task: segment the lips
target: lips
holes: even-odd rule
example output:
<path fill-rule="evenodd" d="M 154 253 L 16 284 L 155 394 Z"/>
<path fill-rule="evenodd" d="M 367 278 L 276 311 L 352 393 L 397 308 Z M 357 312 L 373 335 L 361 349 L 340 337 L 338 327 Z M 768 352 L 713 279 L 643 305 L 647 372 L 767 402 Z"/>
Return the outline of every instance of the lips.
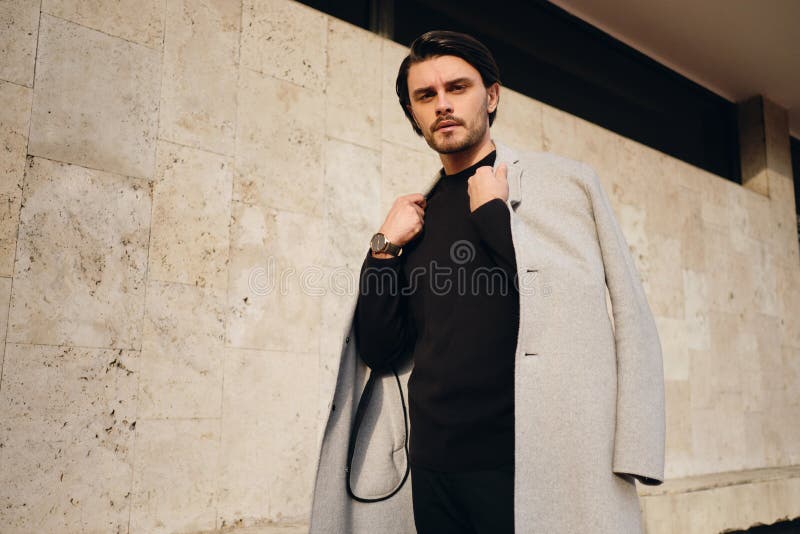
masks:
<path fill-rule="evenodd" d="M 437 130 L 453 126 L 458 126 L 459 124 L 458 122 L 449 120 L 446 120 L 441 122 L 437 125 L 436 130 Z"/>

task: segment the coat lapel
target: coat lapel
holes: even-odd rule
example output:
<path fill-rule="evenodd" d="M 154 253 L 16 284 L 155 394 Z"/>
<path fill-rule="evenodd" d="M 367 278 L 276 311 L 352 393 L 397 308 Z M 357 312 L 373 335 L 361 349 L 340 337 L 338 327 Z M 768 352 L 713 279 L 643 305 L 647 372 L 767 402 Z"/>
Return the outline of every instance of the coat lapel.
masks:
<path fill-rule="evenodd" d="M 510 148 L 496 140 L 495 143 L 497 153 L 495 163 L 493 168 L 496 170 L 500 163 L 506 163 L 508 167 L 507 177 L 509 184 L 509 202 L 511 206 L 515 211 L 521 202 L 521 182 L 522 168 L 519 163 L 519 159 L 514 151 Z M 441 177 L 441 170 L 436 172 L 429 182 L 424 191 L 424 195 L 427 199 L 435 186 Z"/>

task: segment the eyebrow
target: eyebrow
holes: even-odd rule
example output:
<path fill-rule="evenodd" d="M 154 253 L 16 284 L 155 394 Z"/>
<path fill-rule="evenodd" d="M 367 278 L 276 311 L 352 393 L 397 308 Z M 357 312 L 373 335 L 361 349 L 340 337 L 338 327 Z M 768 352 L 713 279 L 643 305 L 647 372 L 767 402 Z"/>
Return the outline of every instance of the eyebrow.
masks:
<path fill-rule="evenodd" d="M 460 84 L 470 85 L 473 83 L 471 79 L 467 77 L 463 77 L 445 82 L 445 85 L 449 87 L 453 85 Z M 414 90 L 412 94 L 412 98 L 416 98 L 432 90 L 432 86 L 427 86 Z"/>

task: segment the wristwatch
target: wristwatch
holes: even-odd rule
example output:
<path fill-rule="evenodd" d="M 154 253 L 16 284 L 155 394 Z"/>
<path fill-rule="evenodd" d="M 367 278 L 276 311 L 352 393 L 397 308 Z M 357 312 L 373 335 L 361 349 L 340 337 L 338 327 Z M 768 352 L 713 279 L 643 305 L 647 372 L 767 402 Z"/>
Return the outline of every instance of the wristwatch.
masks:
<path fill-rule="evenodd" d="M 402 247 L 394 244 L 389 241 L 383 233 L 379 232 L 373 235 L 370 242 L 370 247 L 373 253 L 387 253 L 398 257 L 402 252 Z"/>

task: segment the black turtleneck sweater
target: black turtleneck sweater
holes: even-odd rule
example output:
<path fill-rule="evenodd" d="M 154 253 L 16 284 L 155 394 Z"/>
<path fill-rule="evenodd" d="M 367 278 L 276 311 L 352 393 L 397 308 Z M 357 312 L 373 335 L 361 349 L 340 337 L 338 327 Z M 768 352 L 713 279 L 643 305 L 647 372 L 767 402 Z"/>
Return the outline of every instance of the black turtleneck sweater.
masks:
<path fill-rule="evenodd" d="M 508 465 L 514 462 L 514 354 L 517 340 L 519 295 L 515 286 L 516 262 L 511 237 L 509 208 L 503 199 L 494 198 L 470 212 L 467 181 L 479 166 L 494 164 L 496 152 L 491 153 L 478 163 L 454 175 L 445 175 L 443 170 L 427 201 L 422 232 L 403 248 L 401 256 L 383 259 L 373 257 L 369 251 L 362 266 L 360 290 L 356 311 L 356 343 L 362 359 L 373 369 L 385 368 L 392 359 L 410 355 L 415 362 L 408 384 L 409 410 L 411 422 L 409 463 L 442 471 L 467 471 Z"/>

